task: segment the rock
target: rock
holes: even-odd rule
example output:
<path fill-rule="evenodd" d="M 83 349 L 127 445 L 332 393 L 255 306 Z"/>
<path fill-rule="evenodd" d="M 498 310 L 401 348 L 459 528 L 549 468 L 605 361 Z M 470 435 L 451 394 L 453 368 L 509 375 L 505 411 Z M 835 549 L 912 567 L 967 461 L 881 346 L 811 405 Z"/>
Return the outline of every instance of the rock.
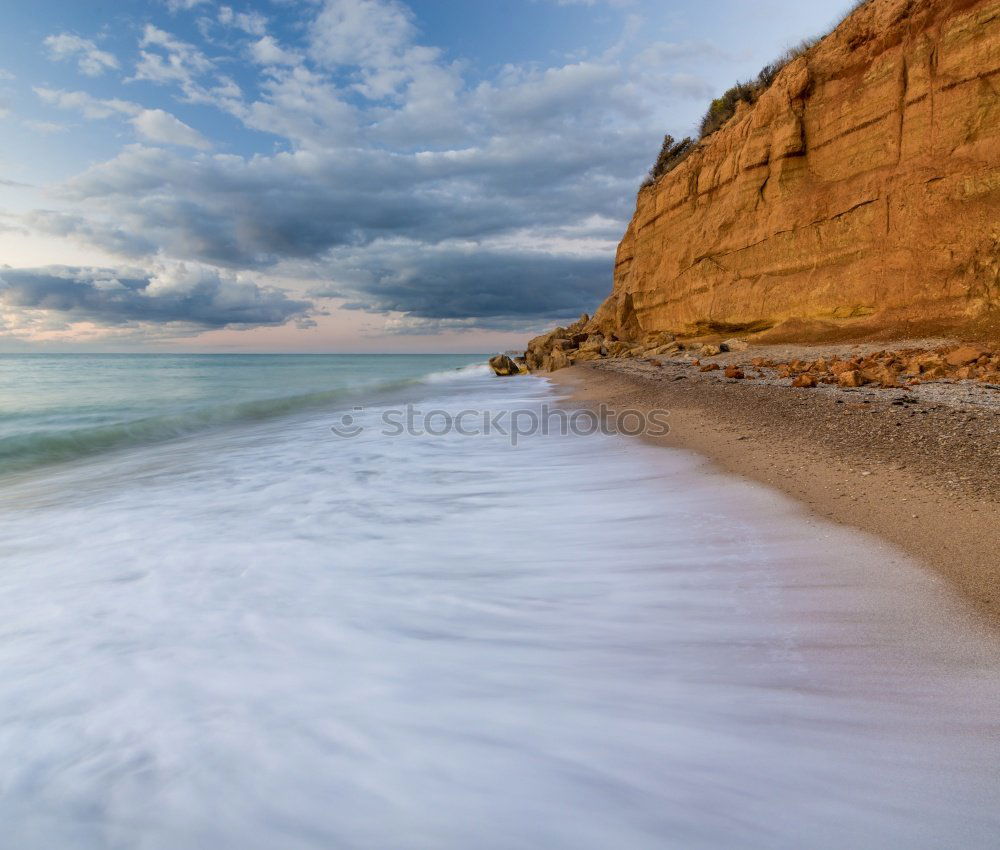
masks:
<path fill-rule="evenodd" d="M 571 353 L 569 357 L 571 363 L 586 362 L 600 359 L 604 356 L 601 351 L 596 351 L 592 349 L 585 350 L 581 348 L 579 351 Z"/>
<path fill-rule="evenodd" d="M 730 365 L 725 369 L 724 374 L 726 378 L 740 380 L 745 379 L 745 373 L 738 366 Z"/>
<path fill-rule="evenodd" d="M 866 383 L 866 379 L 862 375 L 860 371 L 855 369 L 841 372 L 837 376 L 839 386 L 844 387 L 861 387 Z"/>
<path fill-rule="evenodd" d="M 529 341 L 527 348 L 529 350 L 540 350 L 547 349 L 554 339 L 567 336 L 567 328 L 558 327 L 548 332 L 536 337 Z"/>
<path fill-rule="evenodd" d="M 505 377 L 517 375 L 522 373 L 517 363 L 509 356 L 505 354 L 500 354 L 490 359 L 489 364 L 497 376 Z"/>
<path fill-rule="evenodd" d="M 566 352 L 560 349 L 554 349 L 551 353 L 548 359 L 548 371 L 553 372 L 571 365 L 570 360 Z"/>
<path fill-rule="evenodd" d="M 894 388 L 899 386 L 897 378 L 899 373 L 897 370 L 891 367 L 876 364 L 861 369 L 860 372 L 862 377 L 866 383 L 876 383 L 885 388 Z"/>
<path fill-rule="evenodd" d="M 985 349 L 977 346 L 970 346 L 968 345 L 957 348 L 945 356 L 944 360 L 947 365 L 955 367 L 960 367 L 972 364 L 979 360 L 984 355 L 988 356 L 989 352 Z"/>
<path fill-rule="evenodd" d="M 817 379 L 812 374 L 804 373 L 795 377 L 791 385 L 798 388 L 815 388 L 818 384 Z"/>
<path fill-rule="evenodd" d="M 549 354 L 555 340 L 566 338 L 568 331 L 564 328 L 558 327 L 547 333 L 536 337 L 529 341 L 525 355 L 525 360 L 529 370 L 533 371 L 547 369 Z"/>
<path fill-rule="evenodd" d="M 714 363 L 703 366 L 701 366 L 699 372 L 708 372 L 717 371 L 721 370 L 721 365 Z"/>
<path fill-rule="evenodd" d="M 646 349 L 643 352 L 648 356 L 656 356 L 666 354 L 675 353 L 679 350 L 676 343 L 672 342 Z"/>
<path fill-rule="evenodd" d="M 711 357 L 722 353 L 722 349 L 717 345 L 706 344 L 701 346 L 699 353 L 700 357 Z"/>
<path fill-rule="evenodd" d="M 732 352 L 742 352 L 749 349 L 749 345 L 746 341 L 736 338 L 732 338 L 723 342 L 720 347 L 724 347 L 724 350 Z"/>
<path fill-rule="evenodd" d="M 850 361 L 845 361 L 835 360 L 829 365 L 829 370 L 833 375 L 838 377 L 842 374 L 846 372 L 857 370 L 858 364 Z"/>
<path fill-rule="evenodd" d="M 923 353 L 913 357 L 908 362 L 907 369 L 916 369 L 916 374 L 920 374 L 929 370 L 939 368 L 943 369 L 945 365 L 943 358 L 937 354 L 931 354 Z"/>

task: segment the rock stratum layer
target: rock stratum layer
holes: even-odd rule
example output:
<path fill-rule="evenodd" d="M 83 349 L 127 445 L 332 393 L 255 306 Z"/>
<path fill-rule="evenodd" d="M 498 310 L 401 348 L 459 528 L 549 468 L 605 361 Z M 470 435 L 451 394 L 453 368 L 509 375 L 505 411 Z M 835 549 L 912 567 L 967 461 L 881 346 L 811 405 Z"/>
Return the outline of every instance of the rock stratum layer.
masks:
<path fill-rule="evenodd" d="M 613 338 L 637 341 L 664 332 L 683 333 L 781 331 L 799 339 L 835 335 L 950 333 L 995 340 L 1000 309 L 1000 0 L 873 0 L 856 11 L 814 48 L 788 65 L 752 107 L 742 106 L 728 124 L 707 139 L 678 167 L 639 193 L 636 211 L 617 252 L 613 291 L 587 328 Z"/>

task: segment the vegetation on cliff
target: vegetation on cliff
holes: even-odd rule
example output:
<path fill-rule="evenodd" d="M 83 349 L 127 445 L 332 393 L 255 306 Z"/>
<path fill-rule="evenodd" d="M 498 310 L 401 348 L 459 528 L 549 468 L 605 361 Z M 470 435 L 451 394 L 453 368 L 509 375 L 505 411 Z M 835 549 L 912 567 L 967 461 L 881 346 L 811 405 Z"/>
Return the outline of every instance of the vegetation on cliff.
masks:
<path fill-rule="evenodd" d="M 699 125 L 699 141 L 703 140 L 723 127 L 735 115 L 740 103 L 753 106 L 764 92 L 770 88 L 782 70 L 799 57 L 807 55 L 826 35 L 805 39 L 798 45 L 789 49 L 775 61 L 764 66 L 754 79 L 746 81 L 739 81 L 720 96 L 711 102 Z M 690 136 L 677 143 L 669 133 L 665 138 L 659 155 L 641 188 L 645 188 L 652 185 L 662 176 L 679 166 L 698 145 Z M 860 0 L 852 8 L 848 15 L 867 4 L 870 0 Z"/>
<path fill-rule="evenodd" d="M 676 168 L 694 150 L 696 143 L 692 138 L 687 137 L 677 143 L 672 135 L 666 134 L 657 159 L 643 184 L 644 187 L 653 185 L 658 178 Z"/>

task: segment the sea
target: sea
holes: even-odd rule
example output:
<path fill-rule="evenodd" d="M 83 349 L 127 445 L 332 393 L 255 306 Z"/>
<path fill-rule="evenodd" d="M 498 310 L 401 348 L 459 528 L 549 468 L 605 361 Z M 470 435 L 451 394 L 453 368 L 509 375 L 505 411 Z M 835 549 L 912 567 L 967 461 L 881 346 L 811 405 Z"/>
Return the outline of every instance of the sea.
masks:
<path fill-rule="evenodd" d="M 819 519 L 772 490 L 728 476 L 701 457 L 589 425 L 583 413 L 567 426 L 565 392 L 543 377 L 496 378 L 480 356 L 464 355 L 0 355 L 0 847 L 14 849 L 209 850 L 631 850 L 719 848 L 990 848 L 1000 845 L 1000 640 L 940 580 L 885 543 Z"/>

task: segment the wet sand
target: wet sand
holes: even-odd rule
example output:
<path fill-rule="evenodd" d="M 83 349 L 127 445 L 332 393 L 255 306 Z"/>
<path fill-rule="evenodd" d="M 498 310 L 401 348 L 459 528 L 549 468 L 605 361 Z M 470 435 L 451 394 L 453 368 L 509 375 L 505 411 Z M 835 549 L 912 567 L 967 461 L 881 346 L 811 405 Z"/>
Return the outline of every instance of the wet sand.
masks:
<path fill-rule="evenodd" d="M 649 439 L 655 443 L 692 450 L 713 460 L 722 470 L 768 485 L 798 500 L 820 517 L 869 532 L 895 545 L 939 573 L 996 624 L 1000 624 L 1000 446 L 997 436 L 1000 414 L 995 408 L 923 398 L 914 401 L 905 391 L 861 390 L 852 392 L 800 390 L 770 382 L 725 381 L 716 373 L 701 373 L 688 363 L 607 360 L 578 365 L 547 376 L 569 393 L 571 402 L 644 410 L 663 409 L 670 411 L 671 432 L 667 436 Z"/>

